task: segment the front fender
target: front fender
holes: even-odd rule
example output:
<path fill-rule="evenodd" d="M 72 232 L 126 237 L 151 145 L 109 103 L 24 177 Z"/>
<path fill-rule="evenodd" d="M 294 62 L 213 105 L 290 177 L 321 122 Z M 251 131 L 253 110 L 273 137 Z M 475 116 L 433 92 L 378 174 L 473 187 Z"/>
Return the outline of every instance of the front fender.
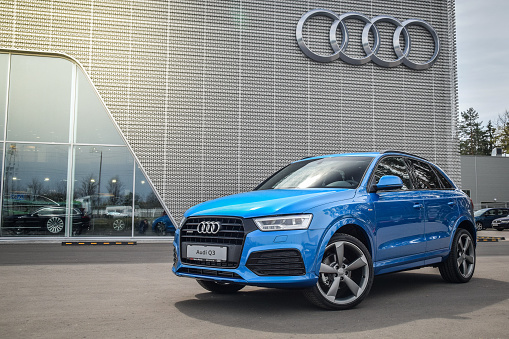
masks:
<path fill-rule="evenodd" d="M 315 273 L 318 277 L 320 266 L 321 260 L 328 244 L 333 235 L 339 231 L 343 227 L 348 225 L 352 225 L 356 226 L 360 228 L 366 233 L 367 237 L 370 247 L 371 251 L 371 255 L 373 255 L 372 250 L 374 247 L 373 239 L 373 235 L 371 229 L 363 221 L 356 218 L 349 217 L 345 217 L 340 219 L 336 221 L 327 228 L 323 233 L 319 243 L 318 250 L 313 263 L 313 267 L 310 272 Z"/>

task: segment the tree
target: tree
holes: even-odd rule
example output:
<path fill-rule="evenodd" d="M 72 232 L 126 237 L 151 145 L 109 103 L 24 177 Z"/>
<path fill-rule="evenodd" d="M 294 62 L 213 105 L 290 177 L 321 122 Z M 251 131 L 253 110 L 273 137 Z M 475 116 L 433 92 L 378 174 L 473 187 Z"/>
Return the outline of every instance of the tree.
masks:
<path fill-rule="evenodd" d="M 34 197 L 36 196 L 43 195 L 44 191 L 45 191 L 44 188 L 43 183 L 37 178 L 32 178 L 32 182 L 27 185 L 28 190 Z"/>
<path fill-rule="evenodd" d="M 505 152 L 509 154 L 509 111 L 507 110 L 503 113 L 498 115 L 497 124 L 497 131 L 498 133 L 497 138 L 498 144 Z"/>
<path fill-rule="evenodd" d="M 461 154 L 466 155 L 478 155 L 483 154 L 488 155 L 487 148 L 487 133 L 483 130 L 482 121 L 478 121 L 480 114 L 472 108 L 470 108 L 466 111 L 461 112 L 461 118 L 459 126 L 460 150 Z"/>
<path fill-rule="evenodd" d="M 121 193 L 124 187 L 124 184 L 123 184 L 118 176 L 114 176 L 109 180 L 107 185 L 107 189 L 111 197 L 110 198 L 110 203 L 115 204 L 121 204 L 122 202 L 120 198 L 121 198 Z"/>
<path fill-rule="evenodd" d="M 493 125 L 491 120 L 489 120 L 487 126 L 486 124 L 485 137 L 485 141 L 483 149 L 483 153 L 487 155 L 491 155 L 492 150 L 496 147 L 497 141 L 497 130 L 495 126 Z"/>
<path fill-rule="evenodd" d="M 80 186 L 76 189 L 76 196 L 79 197 L 93 196 L 97 194 L 97 192 L 98 184 L 94 178 L 95 177 L 93 173 L 92 173 L 87 176 L 82 178 L 80 182 Z"/>

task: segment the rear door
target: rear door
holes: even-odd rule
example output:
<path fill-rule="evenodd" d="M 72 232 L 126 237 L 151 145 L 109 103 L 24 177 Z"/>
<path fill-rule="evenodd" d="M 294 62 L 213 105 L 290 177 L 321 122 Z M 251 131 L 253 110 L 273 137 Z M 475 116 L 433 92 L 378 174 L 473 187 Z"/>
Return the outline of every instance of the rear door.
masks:
<path fill-rule="evenodd" d="M 431 165 L 425 162 L 414 159 L 409 159 L 417 188 L 420 190 L 424 205 L 424 216 L 426 247 L 426 253 L 448 248 L 450 243 L 450 238 L 455 223 L 459 216 L 459 209 L 458 200 L 461 196 L 447 180 L 442 176 L 440 172 Z M 440 180 L 438 173 L 444 179 Z"/>

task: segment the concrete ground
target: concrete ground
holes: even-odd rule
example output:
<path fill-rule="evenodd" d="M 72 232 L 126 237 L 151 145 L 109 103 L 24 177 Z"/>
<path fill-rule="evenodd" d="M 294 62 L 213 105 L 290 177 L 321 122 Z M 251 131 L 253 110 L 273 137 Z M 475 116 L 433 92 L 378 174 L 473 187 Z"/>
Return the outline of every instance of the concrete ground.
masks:
<path fill-rule="evenodd" d="M 140 243 L 134 246 L 62 246 L 58 244 L 0 244 L 0 338 L 255 338 L 393 338 L 454 338 L 458 337 L 479 338 L 509 338 L 509 240 L 490 243 L 479 243 L 476 273 L 468 284 L 451 284 L 443 282 L 437 269 L 428 268 L 376 277 L 370 295 L 355 309 L 344 311 L 324 311 L 309 304 L 298 291 L 293 291 L 248 287 L 233 295 L 216 295 L 206 292 L 194 280 L 175 277 L 171 272 L 171 244 Z M 509 232 L 483 231 L 480 235 L 509 237 Z"/>

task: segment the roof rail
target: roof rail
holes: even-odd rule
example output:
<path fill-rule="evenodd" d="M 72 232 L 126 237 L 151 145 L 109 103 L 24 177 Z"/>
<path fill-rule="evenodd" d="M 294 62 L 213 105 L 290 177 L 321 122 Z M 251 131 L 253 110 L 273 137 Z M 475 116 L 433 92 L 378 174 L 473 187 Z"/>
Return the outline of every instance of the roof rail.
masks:
<path fill-rule="evenodd" d="M 389 153 L 397 153 L 411 156 L 419 158 L 424 160 L 429 161 L 429 160 L 421 156 L 406 152 L 402 151 L 394 150 L 385 150 L 381 152 L 382 154 Z"/>

